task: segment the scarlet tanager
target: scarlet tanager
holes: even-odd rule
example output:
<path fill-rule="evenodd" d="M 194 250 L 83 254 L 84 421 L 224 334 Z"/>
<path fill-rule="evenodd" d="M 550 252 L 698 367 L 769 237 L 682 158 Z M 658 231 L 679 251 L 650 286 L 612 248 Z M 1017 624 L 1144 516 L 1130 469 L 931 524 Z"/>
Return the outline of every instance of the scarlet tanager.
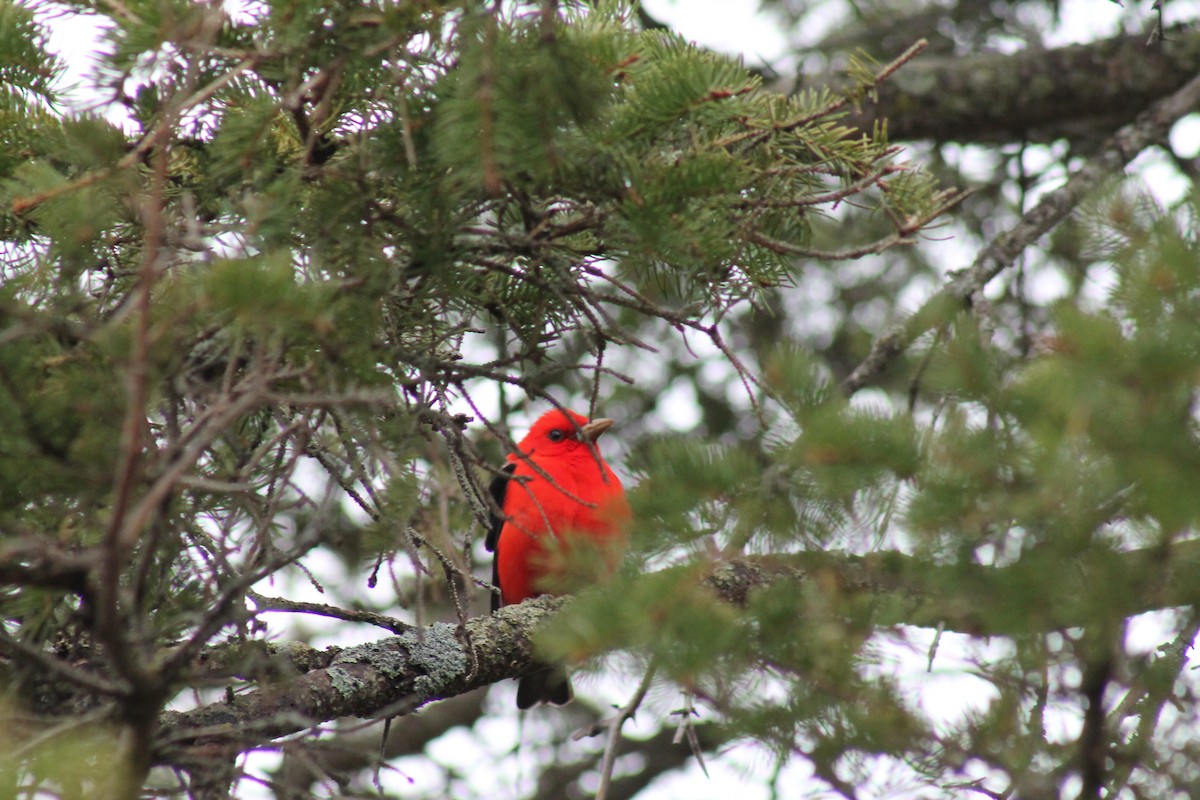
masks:
<path fill-rule="evenodd" d="M 623 542 L 631 514 L 621 482 L 601 456 L 595 442 L 614 423 L 610 418 L 592 420 L 573 412 L 551 410 L 538 419 L 488 489 L 501 515 L 493 514 L 485 545 L 494 552 L 493 581 L 501 593 L 492 597 L 492 610 L 541 595 L 543 582 L 562 568 L 554 566 L 554 547 L 547 548 L 554 536 L 561 551 L 569 550 L 571 541 L 583 536 L 598 546 L 596 550 L 613 560 Z M 517 707 L 524 710 L 542 702 L 559 705 L 569 702 L 574 694 L 564 666 L 545 664 L 519 681 Z"/>

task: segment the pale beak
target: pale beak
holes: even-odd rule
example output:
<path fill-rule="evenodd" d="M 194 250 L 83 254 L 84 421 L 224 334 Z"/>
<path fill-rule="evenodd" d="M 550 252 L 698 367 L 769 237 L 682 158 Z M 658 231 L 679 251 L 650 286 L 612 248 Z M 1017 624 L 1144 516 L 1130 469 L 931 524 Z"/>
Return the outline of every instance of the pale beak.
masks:
<path fill-rule="evenodd" d="M 600 418 L 591 421 L 581 427 L 580 431 L 583 439 L 591 442 L 595 442 L 599 436 L 613 426 L 615 420 L 607 418 Z"/>

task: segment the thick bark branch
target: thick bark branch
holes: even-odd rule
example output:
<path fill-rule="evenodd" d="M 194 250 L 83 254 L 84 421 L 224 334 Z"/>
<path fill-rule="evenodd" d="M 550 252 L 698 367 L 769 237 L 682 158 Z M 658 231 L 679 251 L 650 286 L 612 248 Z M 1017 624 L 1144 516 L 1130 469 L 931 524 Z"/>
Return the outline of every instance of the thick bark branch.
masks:
<path fill-rule="evenodd" d="M 1190 30 L 1169 32 L 1166 41 L 1148 46 L 1144 33 L 1054 49 L 1028 49 L 1012 54 L 991 53 L 962 56 L 918 58 L 878 88 L 878 101 L 847 117 L 846 123 L 869 131 L 877 118 L 887 118 L 889 135 L 894 140 L 931 139 L 937 141 L 977 142 L 1048 141 L 1061 137 L 1101 139 L 1151 105 L 1157 99 L 1175 91 L 1200 71 L 1200 34 Z M 845 81 L 817 75 L 804 81 L 802 86 L 820 85 L 845 86 Z"/>
<path fill-rule="evenodd" d="M 996 597 L 1010 596 L 1002 587 L 1028 584 L 1027 564 L 999 568 L 980 565 L 938 564 L 895 552 L 859 556 L 818 551 L 726 561 L 713 569 L 707 582 L 721 599 L 741 606 L 755 590 L 775 585 L 811 581 L 851 602 L 857 597 L 869 600 L 873 623 L 879 626 L 906 624 L 935 627 L 979 635 L 1005 635 L 1086 625 L 1096 614 L 1097 585 L 1111 605 L 1103 610 L 1109 618 L 1199 602 L 1200 590 L 1191 577 L 1200 572 L 1199 539 L 1164 548 L 1097 554 L 1097 559 L 1062 570 L 1061 555 L 1047 554 L 1047 566 L 1061 576 L 1042 597 L 1029 597 L 1027 614 L 1016 614 L 1010 604 L 997 609 Z M 157 763 L 187 764 L 207 756 L 215 748 L 246 748 L 344 716 L 377 717 L 405 715 L 434 700 L 456 696 L 504 679 L 521 677 L 534 667 L 533 637 L 537 629 L 567 603 L 564 598 L 544 597 L 469 620 L 463 628 L 440 622 L 415 632 L 342 650 L 325 666 L 273 686 L 185 712 L 162 714 L 155 759 Z"/>
<path fill-rule="evenodd" d="M 183 713 L 168 712 L 163 715 L 155 758 L 158 763 L 190 763 L 189 751 L 201 752 L 215 743 L 249 746 L 304 730 L 315 724 L 346 716 L 379 717 L 404 715 L 433 700 L 456 696 L 507 678 L 521 677 L 533 668 L 532 632 L 566 602 L 563 598 L 546 597 L 469 620 L 462 629 L 447 623 L 437 623 L 398 637 L 391 637 L 341 651 L 326 668 L 312 670 L 282 685 L 254 691 Z"/>

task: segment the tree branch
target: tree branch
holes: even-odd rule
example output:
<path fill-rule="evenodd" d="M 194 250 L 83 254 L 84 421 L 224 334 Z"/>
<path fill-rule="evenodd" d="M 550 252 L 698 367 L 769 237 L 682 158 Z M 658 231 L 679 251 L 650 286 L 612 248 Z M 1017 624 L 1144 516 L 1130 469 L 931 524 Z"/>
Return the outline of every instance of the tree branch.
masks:
<path fill-rule="evenodd" d="M 367 610 L 352 610 L 340 608 L 326 604 L 295 601 L 277 597 L 268 597 L 250 590 L 246 596 L 253 601 L 258 612 L 268 611 L 313 614 L 353 622 L 360 622 L 385 628 L 396 634 L 402 634 L 412 630 L 413 626 L 395 618 Z"/>
<path fill-rule="evenodd" d="M 250 692 L 186 712 L 163 713 L 155 758 L 157 763 L 188 761 L 186 750 L 219 742 L 249 746 L 304 730 L 314 724 L 346 716 L 375 717 L 404 715 L 433 700 L 451 697 L 506 679 L 521 677 L 532 669 L 534 650 L 531 636 L 540 624 L 563 606 L 565 598 L 545 597 L 516 606 L 507 607 L 491 615 L 468 620 L 461 638 L 458 626 L 439 622 L 413 632 L 342 650 L 328 667 L 311 671 L 284 685 Z"/>
<path fill-rule="evenodd" d="M 506 679 L 522 677 L 534 667 L 533 639 L 538 628 L 566 604 L 566 598 L 544 597 L 468 620 L 461 635 L 457 626 L 439 622 L 409 633 L 342 650 L 328 664 L 287 681 L 184 712 L 164 712 L 154 754 L 155 763 L 187 763 L 189 751 L 216 746 L 246 748 L 341 717 L 403 716 L 434 700 L 452 697 Z M 733 560 L 715 565 L 706 582 L 724 601 L 743 606 L 753 591 L 786 582 L 814 581 L 849 603 L 859 596 L 870 599 L 874 624 L 881 626 L 904 624 L 932 627 L 982 636 L 1027 633 L 1031 629 L 1052 630 L 1084 625 L 1095 616 L 1087 566 L 1065 571 L 1053 587 L 1054 603 L 1032 601 L 1032 620 L 994 602 L 1006 585 L 1026 585 L 1023 562 L 1002 568 L 969 564 L 940 564 L 895 552 L 858 555 L 815 551 Z M 1111 615 L 1128 616 L 1154 609 L 1194 604 L 1200 595 L 1192 576 L 1200 572 L 1200 540 L 1174 544 L 1167 560 L 1161 547 L 1105 554 L 1119 562 L 1104 569 Z M 1129 585 L 1112 585 L 1115 575 L 1126 576 Z M 1156 575 L 1155 586 L 1145 586 L 1146 574 Z"/>
<path fill-rule="evenodd" d="M 841 384 L 842 391 L 849 396 L 867 385 L 920 335 L 945 318 L 947 309 L 970 305 L 975 294 L 982 291 L 990 280 L 1012 265 L 1022 252 L 1064 219 L 1090 193 L 1131 161 L 1144 149 L 1163 140 L 1176 120 L 1200 107 L 1200 76 L 1196 76 L 1173 95 L 1156 104 L 1133 123 L 1122 128 L 1077 172 L 1061 187 L 1048 193 L 1010 229 L 995 237 L 978 255 L 970 267 L 952 274 L 951 280 L 910 318 L 896 325 L 876 341 L 868 355 Z"/>
<path fill-rule="evenodd" d="M 327 776 L 339 778 L 376 765 L 381 758 L 385 760 L 422 753 L 429 743 L 453 728 L 472 725 L 482 716 L 487 692 L 478 690 L 436 704 L 405 720 L 403 724 L 392 725 L 381 749 L 382 725 L 356 723 L 351 731 L 340 732 L 332 738 L 294 743 L 295 747 L 285 745 L 283 762 L 273 774 L 276 796 L 283 800 L 297 800 L 311 798 L 311 785 Z"/>
<path fill-rule="evenodd" d="M 627 739 L 627 753 L 637 753 L 641 760 L 641 767 L 613 779 L 608 790 L 608 800 L 631 800 L 655 780 L 664 774 L 685 766 L 694 755 L 692 749 L 675 741 L 674 731 L 668 726 L 647 739 Z M 593 755 L 570 763 L 552 765 L 541 772 L 533 799 L 538 800 L 559 800 L 565 797 L 587 797 L 593 790 L 588 779 L 594 777 L 598 759 Z M 699 748 L 705 753 L 715 753 L 730 741 L 728 732 L 715 723 L 701 723 L 693 726 Z"/>
<path fill-rule="evenodd" d="M 877 88 L 878 101 L 849 115 L 843 123 L 869 132 L 877 119 L 887 117 L 889 137 L 895 140 L 931 139 L 937 141 L 982 142 L 1047 141 L 1066 136 L 1090 135 L 1095 139 L 1131 120 L 1156 100 L 1177 90 L 1200 71 L 1200 34 L 1184 30 L 1171 32 L 1161 45 L 1147 47 L 1144 33 L 1053 49 L 1029 48 L 1013 54 L 992 53 L 919 58 Z M 803 78 L 797 89 L 816 85 L 849 88 L 846 79 L 820 75 Z"/>
<path fill-rule="evenodd" d="M 63 590 L 82 595 L 88 591 L 90 575 L 99 561 L 95 550 L 65 550 L 46 538 L 34 536 L 27 536 L 3 548 L 0 552 L 0 583 L 11 585 Z"/>
<path fill-rule="evenodd" d="M 606 722 L 608 736 L 599 769 L 600 773 L 600 783 L 596 795 L 596 800 L 608 800 L 617 753 L 622 737 L 622 728 L 625 722 L 633 716 L 641 705 L 651 685 L 657 669 L 656 665 L 652 663 L 647 669 L 634 694 L 633 698 Z"/>

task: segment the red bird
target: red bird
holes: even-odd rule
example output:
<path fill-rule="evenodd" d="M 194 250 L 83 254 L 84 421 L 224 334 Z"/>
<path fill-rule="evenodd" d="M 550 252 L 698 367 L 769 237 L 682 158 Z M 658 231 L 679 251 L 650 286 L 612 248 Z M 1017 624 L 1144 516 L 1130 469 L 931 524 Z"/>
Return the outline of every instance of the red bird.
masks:
<path fill-rule="evenodd" d="M 601 551 L 615 556 L 628 527 L 630 512 L 622 484 L 599 453 L 596 439 L 613 425 L 611 418 L 591 420 L 572 412 L 553 410 L 541 416 L 518 445 L 519 453 L 510 455 L 501 475 L 492 482 L 489 491 L 502 515 L 493 514 L 485 545 L 494 552 L 493 583 L 500 588 L 500 596 L 492 595 L 492 610 L 542 595 L 542 581 L 557 572 L 546 546 L 551 535 L 565 548 L 574 537 L 586 537 L 600 546 Z M 572 698 L 571 684 L 563 665 L 544 665 L 519 681 L 517 706 L 524 710 L 542 701 L 562 706 Z"/>

